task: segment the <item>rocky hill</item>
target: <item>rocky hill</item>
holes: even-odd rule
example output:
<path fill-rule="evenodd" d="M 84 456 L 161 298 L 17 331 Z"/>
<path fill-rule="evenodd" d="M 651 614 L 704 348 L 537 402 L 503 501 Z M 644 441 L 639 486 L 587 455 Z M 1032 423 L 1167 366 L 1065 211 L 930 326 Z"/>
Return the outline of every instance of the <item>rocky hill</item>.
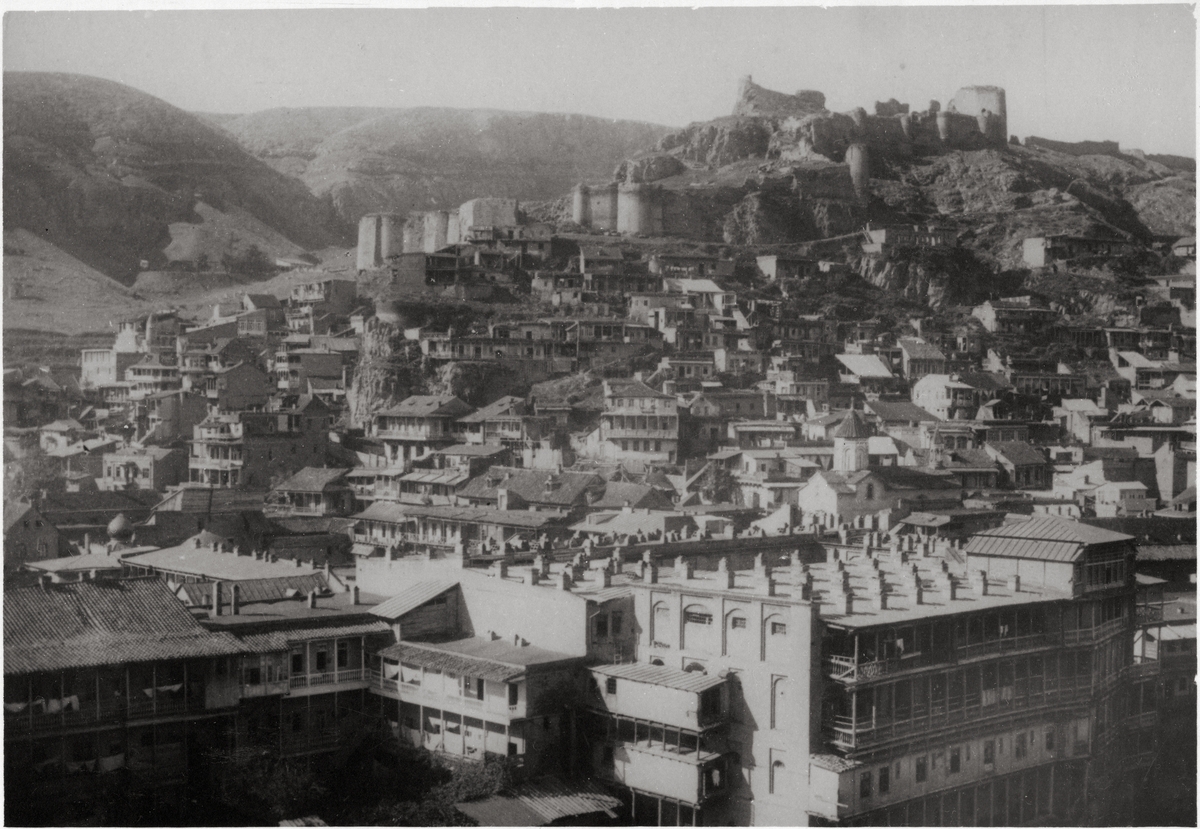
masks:
<path fill-rule="evenodd" d="M 477 196 L 496 196 L 536 201 L 554 198 L 578 181 L 609 177 L 614 166 L 623 158 L 658 140 L 669 128 L 637 122 L 616 121 L 580 115 L 429 108 L 395 109 L 341 108 L 273 109 L 236 117 L 209 116 L 246 149 L 281 172 L 300 178 L 316 196 L 329 197 L 343 221 L 356 222 L 365 213 L 450 208 Z"/>
<path fill-rule="evenodd" d="M 198 117 L 130 87 L 94 77 L 67 74 L 6 72 L 4 76 L 4 229 L 29 229 L 90 267 L 129 285 L 145 259 L 155 268 L 169 261 L 168 246 L 195 248 L 196 228 L 212 229 L 221 249 L 232 253 L 255 243 L 274 256 L 345 242 L 351 230 L 324 201 L 313 195 L 300 181 L 283 174 L 249 153 L 226 133 Z"/>
<path fill-rule="evenodd" d="M 895 100 L 874 103 L 874 115 L 861 108 L 842 114 L 826 110 L 824 95 L 807 89 L 790 95 L 766 89 L 744 79 L 731 114 L 674 131 L 616 168 L 614 181 L 641 186 L 642 211 L 653 217 L 651 235 L 688 237 L 704 241 L 757 245 L 801 242 L 851 233 L 871 221 L 879 224 L 935 222 L 960 229 L 961 242 L 1000 268 L 1018 266 L 1023 237 L 1056 232 L 1109 235 L 1145 241 L 1154 236 L 1186 235 L 1195 232 L 1195 169 L 1193 160 L 1123 151 L 1112 141 L 1068 143 L 1032 138 L 1023 146 L 1006 141 L 1005 92 L 995 87 L 964 87 L 944 106 L 933 100 L 921 112 Z"/>

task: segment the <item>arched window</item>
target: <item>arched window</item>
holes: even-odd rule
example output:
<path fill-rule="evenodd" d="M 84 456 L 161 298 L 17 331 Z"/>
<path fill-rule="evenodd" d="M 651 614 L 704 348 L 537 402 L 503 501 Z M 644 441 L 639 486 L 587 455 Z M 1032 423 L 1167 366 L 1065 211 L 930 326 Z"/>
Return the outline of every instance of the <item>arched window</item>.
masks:
<path fill-rule="evenodd" d="M 787 685 L 787 677 L 775 677 L 772 682 L 772 694 L 770 716 L 770 729 L 782 728 L 787 721 L 786 707 Z"/>
<path fill-rule="evenodd" d="M 686 607 L 683 612 L 684 622 L 684 635 L 680 646 L 707 652 L 715 652 L 716 637 L 717 631 L 714 625 L 713 613 L 705 606 L 700 604 L 693 604 Z"/>
<path fill-rule="evenodd" d="M 773 614 L 763 621 L 763 659 L 767 661 L 784 660 L 787 656 L 787 625 L 785 617 L 779 614 Z"/>

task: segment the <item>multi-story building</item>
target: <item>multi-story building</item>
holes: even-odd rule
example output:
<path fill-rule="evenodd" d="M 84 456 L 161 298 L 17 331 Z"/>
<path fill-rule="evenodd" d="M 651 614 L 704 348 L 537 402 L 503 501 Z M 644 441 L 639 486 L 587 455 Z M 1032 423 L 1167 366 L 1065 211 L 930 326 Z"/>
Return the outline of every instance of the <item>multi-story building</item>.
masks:
<path fill-rule="evenodd" d="M 324 465 L 328 443 L 329 409 L 317 398 L 301 397 L 293 407 L 278 410 L 233 412 L 212 415 L 194 427 L 189 460 L 189 482 L 219 487 L 267 488 L 274 477 L 291 474 L 307 466 Z"/>
<path fill-rule="evenodd" d="M 146 489 L 161 492 L 186 480 L 188 476 L 188 454 L 182 449 L 154 446 L 142 447 L 130 446 L 105 455 L 103 459 L 103 474 L 96 483 L 100 490 Z"/>
<path fill-rule="evenodd" d="M 902 337 L 897 340 L 897 344 L 901 352 L 902 358 L 902 372 L 909 383 L 913 383 L 925 376 L 932 374 L 936 375 L 945 373 L 947 364 L 946 356 L 935 346 L 919 338 Z"/>
<path fill-rule="evenodd" d="M 601 457 L 623 460 L 636 460 L 645 463 L 663 463 L 672 464 L 676 461 L 679 435 L 679 421 L 676 398 L 653 389 L 638 381 L 620 383 L 604 381 L 604 408 L 596 435 L 597 449 Z"/>
<path fill-rule="evenodd" d="M 553 418 L 535 415 L 524 399 L 513 396 L 504 396 L 490 404 L 459 418 L 457 422 L 461 429 L 463 442 L 473 445 L 490 445 L 506 447 L 519 455 L 520 451 L 534 442 L 552 436 L 555 426 Z"/>
<path fill-rule="evenodd" d="M 1045 332 L 1058 316 L 1056 312 L 1039 304 L 1029 296 L 998 299 L 986 301 L 972 310 L 972 315 L 981 321 L 986 330 L 993 333 L 1020 334 L 1039 334 Z"/>
<path fill-rule="evenodd" d="M 383 441 L 389 465 L 411 466 L 411 462 L 432 452 L 458 443 L 460 428 L 455 422 L 461 417 L 472 412 L 473 408 L 455 396 L 424 396 L 416 395 L 408 398 L 397 405 L 381 411 L 373 417 L 371 435 Z"/>
<path fill-rule="evenodd" d="M 228 367 L 217 368 L 206 378 L 204 389 L 209 405 L 214 411 L 223 412 L 243 410 L 265 407 L 268 399 L 273 392 L 270 376 L 251 363 L 238 363 Z"/>
<path fill-rule="evenodd" d="M 912 402 L 920 408 L 945 421 L 974 419 L 980 405 L 980 393 L 974 386 L 961 380 L 957 375 L 935 374 L 927 374 L 912 384 L 911 396 Z"/>
<path fill-rule="evenodd" d="M 313 308 L 317 314 L 330 313 L 343 316 L 349 315 L 355 308 L 357 301 L 357 283 L 351 279 L 324 279 L 293 286 L 289 299 L 291 306 L 296 308 L 305 307 Z"/>
<path fill-rule="evenodd" d="M 354 491 L 346 480 L 347 469 L 333 468 L 304 468 L 273 488 L 263 511 L 276 516 L 349 516 L 354 510 Z"/>

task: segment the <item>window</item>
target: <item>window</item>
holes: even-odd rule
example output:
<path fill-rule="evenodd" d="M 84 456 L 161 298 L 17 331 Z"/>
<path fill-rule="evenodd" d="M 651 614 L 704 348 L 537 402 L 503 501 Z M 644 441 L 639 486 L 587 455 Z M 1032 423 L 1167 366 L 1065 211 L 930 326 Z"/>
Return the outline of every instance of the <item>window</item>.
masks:
<path fill-rule="evenodd" d="M 305 674 L 305 659 L 303 650 L 298 651 L 293 651 L 291 655 L 291 673 L 295 675 Z"/>
<path fill-rule="evenodd" d="M 780 760 L 774 760 L 771 766 L 771 772 L 769 784 L 769 790 L 771 794 L 782 793 L 783 783 L 783 774 L 785 770 L 785 764 Z"/>
<path fill-rule="evenodd" d="M 337 660 L 336 664 L 339 669 L 348 667 L 349 661 L 349 643 L 345 641 L 337 642 Z"/>
<path fill-rule="evenodd" d="M 1016 758 L 1024 758 L 1027 753 L 1027 737 L 1026 733 L 1022 732 L 1016 735 L 1014 752 L 1015 751 Z"/>
<path fill-rule="evenodd" d="M 995 741 L 989 740 L 984 742 L 983 756 L 984 767 L 994 765 L 995 761 L 996 750 Z"/>
<path fill-rule="evenodd" d="M 787 630 L 786 623 L 780 622 L 772 622 L 770 626 L 770 631 L 772 635 L 786 635 Z"/>
<path fill-rule="evenodd" d="M 1054 750 L 1055 742 L 1055 733 L 1053 729 L 1048 729 L 1045 734 L 1045 748 L 1047 752 L 1051 752 Z"/>
<path fill-rule="evenodd" d="M 684 612 L 685 622 L 694 624 L 711 625 L 713 618 L 711 614 L 702 612 L 689 610 Z"/>
<path fill-rule="evenodd" d="M 508 703 L 510 707 L 518 705 L 519 701 L 519 685 L 516 683 L 508 683 Z"/>
<path fill-rule="evenodd" d="M 872 775 L 871 771 L 866 771 L 861 773 L 860 778 L 860 797 L 864 799 L 872 797 Z"/>
<path fill-rule="evenodd" d="M 325 672 L 328 668 L 328 652 L 324 649 L 316 651 L 315 668 L 317 672 Z"/>
<path fill-rule="evenodd" d="M 949 768 L 949 773 L 953 774 L 958 773 L 961 769 L 961 757 L 959 748 L 956 747 L 951 749 L 950 753 Z"/>
<path fill-rule="evenodd" d="M 613 677 L 608 677 L 605 681 L 605 692 L 608 694 L 617 694 L 617 678 Z"/>
<path fill-rule="evenodd" d="M 925 782 L 927 779 L 928 766 L 927 765 L 928 761 L 927 757 L 920 757 L 916 759 L 915 766 L 915 774 L 916 782 L 921 783 Z"/>
<path fill-rule="evenodd" d="M 890 784 L 890 767 L 884 766 L 879 769 L 879 790 L 880 794 L 886 794 L 889 792 Z"/>
<path fill-rule="evenodd" d="M 743 630 L 746 626 L 746 616 L 735 616 L 729 620 L 729 626 L 737 630 Z"/>
<path fill-rule="evenodd" d="M 596 638 L 602 639 L 608 637 L 609 620 L 607 615 L 601 615 L 596 617 L 595 624 L 595 632 Z"/>

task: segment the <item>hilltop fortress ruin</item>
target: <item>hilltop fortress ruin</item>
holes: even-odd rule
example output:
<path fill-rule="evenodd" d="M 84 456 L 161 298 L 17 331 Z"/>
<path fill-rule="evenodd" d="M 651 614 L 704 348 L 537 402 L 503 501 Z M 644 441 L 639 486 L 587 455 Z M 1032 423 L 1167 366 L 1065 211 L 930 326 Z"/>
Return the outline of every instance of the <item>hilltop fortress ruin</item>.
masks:
<path fill-rule="evenodd" d="M 578 183 L 571 191 L 569 219 L 582 230 L 644 236 L 674 236 L 730 243 L 783 242 L 825 238 L 857 230 L 865 220 L 871 172 L 885 162 L 962 150 L 1002 149 L 1007 143 L 1006 91 L 996 86 L 969 86 L 958 90 L 944 109 L 937 100 L 918 112 L 894 99 L 874 103 L 874 115 L 859 107 L 841 114 L 826 109 L 824 93 L 808 90 L 787 94 L 763 88 L 748 77 L 742 79 L 732 115 L 690 125 L 663 137 L 654 149 L 621 163 L 608 183 Z M 407 215 L 373 214 L 360 223 L 359 270 L 380 267 L 390 255 L 433 251 L 468 239 L 470 228 L 519 227 L 517 203 L 507 199 L 477 199 L 454 210 L 415 211 Z"/>

